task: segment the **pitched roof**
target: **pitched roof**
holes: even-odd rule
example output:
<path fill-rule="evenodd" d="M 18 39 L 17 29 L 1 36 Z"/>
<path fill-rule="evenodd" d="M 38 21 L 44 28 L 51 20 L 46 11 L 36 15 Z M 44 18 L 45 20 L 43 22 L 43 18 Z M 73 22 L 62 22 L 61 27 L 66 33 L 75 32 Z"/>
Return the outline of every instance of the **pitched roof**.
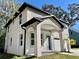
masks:
<path fill-rule="evenodd" d="M 31 24 L 37 21 L 38 22 L 40 22 L 40 20 L 34 17 L 35 18 L 33 18 L 30 20 L 21 25 L 21 27 L 26 27 Z"/>
<path fill-rule="evenodd" d="M 8 21 L 8 23 L 4 26 L 5 28 L 10 24 L 11 24 L 14 19 L 27 7 L 29 7 L 37 10 L 48 15 L 49 15 L 49 14 L 33 6 L 29 4 L 24 2 L 18 10 L 18 12 L 17 12 L 13 15 L 14 17 Z"/>
<path fill-rule="evenodd" d="M 12 23 L 12 22 L 23 10 L 27 7 L 29 7 L 39 11 L 45 14 L 50 15 L 50 14 L 43 11 L 29 4 L 25 2 L 24 2 L 18 10 L 20 12 L 17 12 L 13 15 L 14 17 L 8 21 L 8 23 L 4 26 L 5 28 Z M 63 26 L 58 20 L 54 17 L 57 22 L 62 26 Z"/>
<path fill-rule="evenodd" d="M 34 23 L 35 22 L 41 22 L 48 18 L 53 18 L 60 26 L 61 28 L 65 27 L 60 23 L 60 20 L 59 22 L 55 16 L 50 16 L 48 17 L 41 18 L 37 17 L 34 17 L 30 20 L 21 25 L 21 27 L 27 27 L 29 25 Z"/>

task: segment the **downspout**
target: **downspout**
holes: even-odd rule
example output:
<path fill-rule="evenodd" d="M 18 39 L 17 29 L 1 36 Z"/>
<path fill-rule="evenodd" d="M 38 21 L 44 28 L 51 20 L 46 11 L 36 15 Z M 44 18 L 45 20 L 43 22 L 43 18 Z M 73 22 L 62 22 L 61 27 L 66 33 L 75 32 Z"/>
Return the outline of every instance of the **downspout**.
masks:
<path fill-rule="evenodd" d="M 5 32 L 5 41 L 3 41 L 6 42 L 6 45 L 5 44 L 4 42 L 4 44 L 4 52 L 7 53 L 8 47 L 8 40 L 7 43 L 6 40 L 7 28 L 4 29 L 6 29 Z M 6 48 L 5 47 L 6 46 Z"/>
<path fill-rule="evenodd" d="M 26 49 L 26 29 L 24 27 L 20 27 L 24 30 L 24 44 L 23 55 L 25 55 Z"/>
<path fill-rule="evenodd" d="M 63 43 L 61 50 L 62 48 L 62 52 L 64 52 L 64 44 L 63 33 L 62 36 L 62 45 Z M 63 32 L 64 28 L 62 26 L 61 29 L 61 34 Z"/>

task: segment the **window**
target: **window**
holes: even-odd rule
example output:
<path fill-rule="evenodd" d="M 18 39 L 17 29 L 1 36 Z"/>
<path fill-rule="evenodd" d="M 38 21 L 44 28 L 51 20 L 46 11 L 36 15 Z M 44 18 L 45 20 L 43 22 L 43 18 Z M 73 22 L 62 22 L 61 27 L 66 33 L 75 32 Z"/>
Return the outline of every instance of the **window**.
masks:
<path fill-rule="evenodd" d="M 31 38 L 34 38 L 34 33 L 31 33 Z"/>
<path fill-rule="evenodd" d="M 10 40 L 10 46 L 12 46 L 12 37 Z"/>
<path fill-rule="evenodd" d="M 8 31 L 9 33 L 9 25 L 7 29 Z"/>
<path fill-rule="evenodd" d="M 41 34 L 41 39 L 43 39 L 43 34 Z"/>
<path fill-rule="evenodd" d="M 24 45 L 23 44 L 23 36 L 24 35 L 20 34 L 20 46 Z"/>
<path fill-rule="evenodd" d="M 31 45 L 35 45 L 34 38 L 34 33 L 31 33 Z"/>
<path fill-rule="evenodd" d="M 15 21 L 16 20 L 13 20 L 13 25 Z"/>
<path fill-rule="evenodd" d="M 31 40 L 31 45 L 34 45 L 34 40 Z"/>
<path fill-rule="evenodd" d="M 43 45 L 43 34 L 41 34 L 41 45 Z"/>
<path fill-rule="evenodd" d="M 72 31 L 71 34 L 72 36 Z"/>
<path fill-rule="evenodd" d="M 23 23 L 22 22 L 22 14 L 20 14 L 19 17 L 19 24 Z"/>

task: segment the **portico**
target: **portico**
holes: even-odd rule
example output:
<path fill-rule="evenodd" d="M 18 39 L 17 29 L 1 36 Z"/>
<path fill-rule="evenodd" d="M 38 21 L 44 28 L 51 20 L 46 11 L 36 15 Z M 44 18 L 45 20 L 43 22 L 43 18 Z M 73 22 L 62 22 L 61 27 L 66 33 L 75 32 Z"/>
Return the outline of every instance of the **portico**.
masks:
<path fill-rule="evenodd" d="M 57 22 L 52 19 L 54 18 L 48 17 L 47 18 L 38 20 L 39 19 L 33 18 L 34 19 L 30 20 L 33 22 L 28 25 L 26 25 L 29 21 L 30 22 L 29 20 L 27 23 L 26 22 L 24 26 L 25 26 L 27 30 L 26 31 L 26 54 L 31 55 L 41 56 L 43 53 L 46 53 L 58 51 L 64 51 L 64 45 L 63 47 L 64 44 L 62 38 L 62 30 L 60 26 Z M 58 48 L 54 46 L 58 45 L 57 44 L 55 41 L 55 38 L 58 38 L 59 42 Z M 31 20 L 35 20 L 33 21 Z M 55 33 L 56 31 L 56 35 Z"/>

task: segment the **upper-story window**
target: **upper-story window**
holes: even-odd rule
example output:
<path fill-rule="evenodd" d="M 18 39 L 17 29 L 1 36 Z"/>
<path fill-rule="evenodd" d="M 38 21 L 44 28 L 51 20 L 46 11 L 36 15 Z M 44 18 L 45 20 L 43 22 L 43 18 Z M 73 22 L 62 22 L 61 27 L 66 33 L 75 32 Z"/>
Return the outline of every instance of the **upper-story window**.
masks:
<path fill-rule="evenodd" d="M 19 17 L 19 24 L 23 23 L 22 22 L 22 14 L 20 14 Z"/>
<path fill-rule="evenodd" d="M 12 37 L 10 40 L 10 46 L 12 46 Z"/>
<path fill-rule="evenodd" d="M 13 20 L 13 25 L 15 21 L 16 20 Z"/>
<path fill-rule="evenodd" d="M 20 34 L 20 46 L 24 45 L 23 44 L 23 36 L 24 35 Z"/>
<path fill-rule="evenodd" d="M 72 36 L 72 31 L 71 34 Z"/>
<path fill-rule="evenodd" d="M 9 27 L 8 25 L 7 30 L 9 33 Z"/>

